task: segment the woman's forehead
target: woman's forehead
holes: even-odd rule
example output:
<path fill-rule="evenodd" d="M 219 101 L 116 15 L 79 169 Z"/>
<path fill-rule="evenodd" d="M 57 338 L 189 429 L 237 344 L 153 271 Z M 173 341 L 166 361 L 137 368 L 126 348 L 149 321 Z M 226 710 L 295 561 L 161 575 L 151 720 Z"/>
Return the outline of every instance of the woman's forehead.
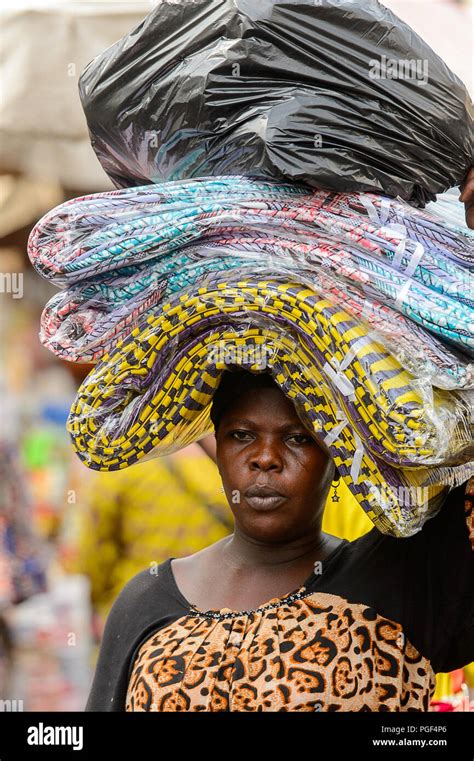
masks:
<path fill-rule="evenodd" d="M 241 426 L 246 428 L 259 429 L 263 429 L 278 433 L 283 433 L 297 429 L 306 430 L 304 425 L 296 414 L 289 419 L 285 416 L 279 417 L 272 416 L 270 419 L 264 410 L 262 415 L 248 416 L 244 417 L 235 415 L 231 413 L 225 416 L 223 423 L 226 427 Z"/>
<path fill-rule="evenodd" d="M 270 405 L 275 408 L 288 409 L 295 412 L 293 403 L 284 393 L 279 387 L 265 387 L 261 388 L 254 388 L 246 390 L 233 399 L 227 408 L 236 409 L 261 409 Z"/>
<path fill-rule="evenodd" d="M 240 396 L 227 407 L 223 415 L 223 421 L 227 425 L 242 425 L 286 432 L 285 429 L 306 428 L 300 419 L 293 403 L 280 389 L 268 388 L 261 389 L 253 389 Z"/>

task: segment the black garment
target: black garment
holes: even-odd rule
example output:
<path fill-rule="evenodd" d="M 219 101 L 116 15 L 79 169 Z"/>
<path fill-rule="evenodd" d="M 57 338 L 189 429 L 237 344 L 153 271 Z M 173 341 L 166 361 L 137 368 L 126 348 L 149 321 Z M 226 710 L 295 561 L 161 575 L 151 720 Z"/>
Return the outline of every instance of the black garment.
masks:
<path fill-rule="evenodd" d="M 375 613 L 400 624 L 407 639 L 430 663 L 434 672 L 448 672 L 474 661 L 474 554 L 469 541 L 465 518 L 464 485 L 451 491 L 438 515 L 427 522 L 422 531 L 405 540 L 382 535 L 376 528 L 354 542 L 343 541 L 323 564 L 324 572 L 320 575 L 312 575 L 305 583 L 307 590 L 337 595 L 350 603 L 368 605 Z M 92 687 L 86 707 L 86 711 L 124 711 L 127 688 L 135 658 L 140 647 L 152 634 L 187 614 L 190 606 L 176 586 L 169 558 L 156 568 L 143 570 L 128 582 L 113 605 L 107 621 Z"/>

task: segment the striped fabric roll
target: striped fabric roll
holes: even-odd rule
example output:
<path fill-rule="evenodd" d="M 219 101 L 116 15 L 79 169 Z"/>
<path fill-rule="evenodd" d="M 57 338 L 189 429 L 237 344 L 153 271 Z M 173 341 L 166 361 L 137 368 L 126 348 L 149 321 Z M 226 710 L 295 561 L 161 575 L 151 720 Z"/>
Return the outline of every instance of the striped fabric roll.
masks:
<path fill-rule="evenodd" d="M 372 305 L 383 304 L 393 314 L 396 335 L 401 315 L 430 332 L 415 332 L 416 356 L 425 356 L 422 338 L 425 334 L 431 366 L 425 370 L 445 388 L 467 387 L 472 384 L 472 355 L 474 351 L 474 278 L 468 267 L 455 262 L 473 258 L 474 238 L 468 230 L 455 232 L 429 215 L 402 203 L 368 194 L 309 193 L 303 188 L 234 178 L 236 192 L 230 196 L 229 178 L 178 183 L 136 189 L 135 206 L 131 189 L 69 201 L 41 221 L 31 236 L 30 255 L 39 272 L 59 284 L 70 283 L 66 290 L 51 299 L 43 314 L 41 341 L 62 358 L 94 362 L 135 324 L 139 316 L 173 293 L 200 281 L 213 271 L 241 268 L 253 270 L 261 263 L 277 272 L 304 272 L 317 287 L 320 274 L 329 274 L 338 279 L 341 292 L 350 289 L 366 306 L 367 315 L 373 312 Z M 449 342 L 462 355 L 443 349 L 434 336 Z"/>
<path fill-rule="evenodd" d="M 452 393 L 437 391 L 430 402 L 423 394 L 423 389 L 366 330 L 345 311 L 301 285 L 281 280 L 237 279 L 219 279 L 190 293 L 181 293 L 141 320 L 130 336 L 100 362 L 83 383 L 71 411 L 68 428 L 80 458 L 95 470 L 122 469 L 148 455 L 171 453 L 213 429 L 209 419 L 210 404 L 223 369 L 236 364 L 255 372 L 269 369 L 285 393 L 296 402 L 307 421 L 326 444 L 343 479 L 380 530 L 404 536 L 421 527 L 433 502 L 420 500 L 427 469 L 456 463 L 451 475 L 462 479 L 473 470 L 468 406 Z M 407 492 L 404 505 L 399 494 Z"/>
<path fill-rule="evenodd" d="M 43 313 L 40 335 L 42 343 L 63 359 L 93 362 L 112 349 L 118 340 L 127 336 L 142 314 L 147 314 L 164 298 L 206 280 L 212 273 L 234 271 L 267 274 L 275 270 L 275 255 L 271 254 L 270 241 L 254 240 L 251 245 L 248 239 L 233 240 L 233 248 L 250 246 L 247 252 L 241 251 L 239 256 L 231 255 L 228 247 L 217 243 L 207 247 L 188 247 L 186 251 L 167 258 L 166 267 L 153 262 L 131 275 L 114 276 L 99 283 L 86 281 L 59 293 L 50 300 Z M 343 304 L 349 313 L 363 322 L 409 371 L 424 378 L 432 385 L 446 389 L 474 388 L 474 365 L 467 357 L 446 345 L 390 306 L 367 294 L 354 280 L 341 276 L 341 268 L 333 275 L 328 268 L 304 267 L 304 262 L 297 258 L 279 260 L 279 271 L 306 283 L 318 294 L 328 293 L 335 304 Z M 293 253 L 298 253 L 294 244 Z"/>
<path fill-rule="evenodd" d="M 328 448 L 344 481 L 380 531 L 398 536 L 412 535 L 438 508 L 445 489 L 462 482 L 474 473 L 472 424 L 474 331 L 473 273 L 474 237 L 470 231 L 399 201 L 370 194 L 338 194 L 239 176 L 174 182 L 104 193 L 68 201 L 41 219 L 30 237 L 29 252 L 35 268 L 62 289 L 44 308 L 40 340 L 62 358 L 98 363 L 79 389 L 67 426 L 80 459 L 92 470 L 121 470 L 140 460 L 171 453 L 211 432 L 210 404 L 224 369 L 243 367 L 254 372 L 270 371 L 308 426 Z"/>
<path fill-rule="evenodd" d="M 227 230 L 270 229 L 273 235 L 280 229 L 292 231 L 301 240 L 326 233 L 352 243 L 355 248 L 402 272 L 408 268 L 409 274 L 442 293 L 465 292 L 462 266 L 468 268 L 474 267 L 474 232 L 446 225 L 433 215 L 399 200 L 367 193 L 340 194 L 323 191 L 311 192 L 303 186 L 255 181 L 240 176 L 177 182 L 101 193 L 70 200 L 45 215 L 34 228 L 30 237 L 29 252 L 32 263 L 41 275 L 62 286 L 146 261 Z M 461 289 L 456 289 L 460 277 Z"/>

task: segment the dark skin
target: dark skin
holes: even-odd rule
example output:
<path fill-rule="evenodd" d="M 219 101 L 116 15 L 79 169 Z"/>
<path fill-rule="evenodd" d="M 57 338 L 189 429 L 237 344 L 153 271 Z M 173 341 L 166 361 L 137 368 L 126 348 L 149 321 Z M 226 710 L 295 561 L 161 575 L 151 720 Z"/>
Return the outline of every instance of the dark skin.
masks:
<path fill-rule="evenodd" d="M 466 224 L 472 229 L 474 229 L 474 167 L 471 167 L 461 187 L 461 193 L 459 200 L 465 204 L 465 210 Z"/>
<path fill-rule="evenodd" d="M 186 599 L 202 610 L 217 609 L 245 610 L 252 609 L 298 589 L 312 573 L 315 561 L 323 561 L 342 541 L 321 531 L 322 516 L 327 495 L 334 476 L 334 466 L 328 454 L 301 422 L 292 403 L 279 389 L 265 388 L 250 391 L 222 416 L 216 436 L 216 457 L 225 492 L 235 519 L 234 533 L 195 554 L 172 561 L 172 569 L 177 585 Z M 271 486 L 285 496 L 279 507 L 267 511 L 257 510 L 246 501 L 245 491 L 254 484 Z"/>

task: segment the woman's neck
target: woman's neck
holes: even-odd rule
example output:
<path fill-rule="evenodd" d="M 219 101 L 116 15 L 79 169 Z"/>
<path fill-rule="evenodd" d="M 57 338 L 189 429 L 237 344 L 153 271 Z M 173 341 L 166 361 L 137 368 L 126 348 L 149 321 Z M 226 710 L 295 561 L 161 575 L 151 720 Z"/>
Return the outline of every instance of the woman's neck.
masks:
<path fill-rule="evenodd" d="M 310 559 L 314 562 L 318 560 L 324 560 L 336 545 L 337 541 L 333 542 L 335 538 L 322 532 L 318 525 L 311 534 L 299 537 L 292 541 L 284 543 L 268 543 L 257 540 L 242 533 L 236 528 L 233 534 L 220 542 L 222 560 L 229 566 L 241 571 L 263 569 L 283 570 L 287 567 L 293 567 Z"/>

